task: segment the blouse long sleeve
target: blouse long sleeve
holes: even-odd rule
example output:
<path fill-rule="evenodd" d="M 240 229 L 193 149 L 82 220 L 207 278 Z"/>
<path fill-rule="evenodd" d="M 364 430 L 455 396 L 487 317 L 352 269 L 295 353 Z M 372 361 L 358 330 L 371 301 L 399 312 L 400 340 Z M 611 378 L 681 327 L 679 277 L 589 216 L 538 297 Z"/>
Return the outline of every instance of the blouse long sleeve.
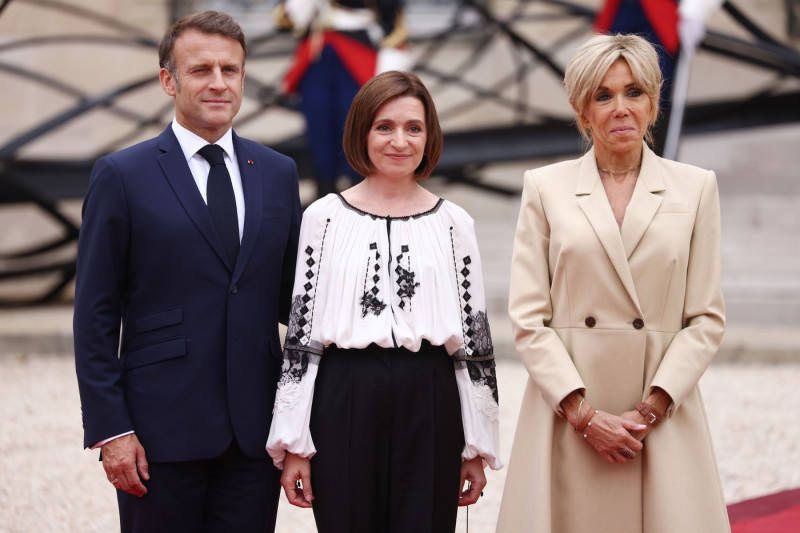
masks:
<path fill-rule="evenodd" d="M 453 249 L 454 267 L 461 310 L 461 320 L 464 342 L 454 355 L 456 379 L 459 391 L 466 444 L 461 458 L 467 460 L 480 456 L 491 469 L 500 469 L 504 465 L 500 459 L 499 440 L 499 403 L 493 347 L 486 309 L 483 272 L 472 220 L 464 211 L 454 213 Z"/>
<path fill-rule="evenodd" d="M 297 266 L 287 333 L 284 345 L 282 371 L 277 388 L 273 412 L 273 418 L 266 446 L 276 468 L 282 469 L 287 450 L 302 457 L 310 458 L 316 453 L 309 427 L 315 382 L 323 347 L 319 339 L 318 329 L 314 328 L 314 312 L 318 307 L 324 307 L 325 291 L 319 288 L 320 271 L 327 263 L 327 258 L 324 254 L 325 235 L 324 230 L 328 221 L 322 220 L 312 211 L 307 211 L 302 221 L 298 250 Z"/>

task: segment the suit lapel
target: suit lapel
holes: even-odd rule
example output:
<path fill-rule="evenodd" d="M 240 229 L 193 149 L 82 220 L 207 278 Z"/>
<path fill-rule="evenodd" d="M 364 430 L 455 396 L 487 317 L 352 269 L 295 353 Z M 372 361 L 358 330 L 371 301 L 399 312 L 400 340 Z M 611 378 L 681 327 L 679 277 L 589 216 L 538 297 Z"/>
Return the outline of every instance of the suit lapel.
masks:
<path fill-rule="evenodd" d="M 193 178 L 183 153 L 170 125 L 159 137 L 158 144 L 159 148 L 163 153 L 157 159 L 167 180 L 187 213 L 200 232 L 222 261 L 227 265 L 227 258 L 207 207 Z"/>
<path fill-rule="evenodd" d="M 661 176 L 657 158 L 653 152 L 645 145 L 642 158 L 642 164 L 632 197 L 629 203 L 620 231 L 625 252 L 627 258 L 629 259 L 658 210 L 662 202 L 662 197 L 654 193 L 665 191 L 664 181 Z"/>
<path fill-rule="evenodd" d="M 595 161 L 594 150 L 592 149 L 582 158 L 576 190 L 577 202 L 590 223 L 622 283 L 635 305 L 639 308 L 638 299 L 620 232 L 600 178 Z"/>
<path fill-rule="evenodd" d="M 234 281 L 242 273 L 249 259 L 256 244 L 256 240 L 261 228 L 263 209 L 263 183 L 262 176 L 267 169 L 259 167 L 260 161 L 255 158 L 255 154 L 250 153 L 234 131 L 233 141 L 242 182 L 245 204 L 245 219 L 241 245 L 234 274 Z"/>

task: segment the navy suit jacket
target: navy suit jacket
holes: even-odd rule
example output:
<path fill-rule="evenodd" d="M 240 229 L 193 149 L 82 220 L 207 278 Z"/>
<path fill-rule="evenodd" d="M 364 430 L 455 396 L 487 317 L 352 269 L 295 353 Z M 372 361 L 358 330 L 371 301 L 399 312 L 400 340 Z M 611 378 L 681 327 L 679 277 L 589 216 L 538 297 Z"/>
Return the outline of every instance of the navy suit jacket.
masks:
<path fill-rule="evenodd" d="M 97 160 L 83 207 L 83 221 L 79 239 L 74 324 L 75 351 L 86 446 L 133 429 L 144 447 L 149 461 L 166 462 L 212 458 L 224 452 L 234 437 L 247 456 L 268 458 L 265 449 L 281 361 L 278 322 L 286 322 L 292 289 L 301 214 L 295 161 L 255 142 L 232 135 L 241 175 L 245 202 L 245 219 L 239 256 L 234 267 L 228 264 L 221 242 L 171 126 L 158 137 Z"/>

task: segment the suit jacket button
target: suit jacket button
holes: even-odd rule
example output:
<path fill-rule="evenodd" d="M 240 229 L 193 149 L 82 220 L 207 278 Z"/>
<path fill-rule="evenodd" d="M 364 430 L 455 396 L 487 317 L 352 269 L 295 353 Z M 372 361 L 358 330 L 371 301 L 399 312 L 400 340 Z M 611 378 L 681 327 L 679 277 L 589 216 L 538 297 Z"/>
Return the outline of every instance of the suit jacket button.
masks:
<path fill-rule="evenodd" d="M 590 316 L 585 319 L 585 325 L 590 328 L 592 328 L 596 325 L 596 321 L 594 317 L 593 317 Z"/>
<path fill-rule="evenodd" d="M 642 319 L 640 318 L 636 318 L 633 322 L 633 327 L 638 330 L 638 329 L 642 329 L 644 327 L 644 323 Z"/>
<path fill-rule="evenodd" d="M 238 292 L 238 288 L 235 284 L 231 289 L 231 293 L 234 294 L 236 294 Z"/>

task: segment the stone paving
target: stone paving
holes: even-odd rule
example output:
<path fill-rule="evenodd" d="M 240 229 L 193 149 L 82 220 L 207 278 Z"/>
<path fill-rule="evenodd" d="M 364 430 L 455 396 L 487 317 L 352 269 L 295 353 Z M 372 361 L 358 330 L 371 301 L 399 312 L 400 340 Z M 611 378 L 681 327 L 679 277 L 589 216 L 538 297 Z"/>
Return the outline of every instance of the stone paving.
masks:
<path fill-rule="evenodd" d="M 800 486 L 800 425 L 791 420 L 792 406 L 800 404 L 800 197 L 800 127 L 785 127 L 704 138 L 693 136 L 683 149 L 686 161 L 717 170 L 723 211 L 723 287 L 728 305 L 729 329 L 719 355 L 701 381 L 726 498 L 729 503 Z M 81 451 L 80 411 L 71 350 L 71 308 L 64 305 L 30 309 L 0 310 L 0 532 L 104 532 L 117 531 L 115 493 L 106 481 L 95 452 Z M 506 313 L 509 263 L 519 197 L 504 198 L 462 186 L 449 186 L 431 179 L 431 190 L 465 207 L 474 216 L 481 249 L 492 330 L 496 345 L 500 394 L 502 447 L 506 460 L 509 454 L 526 375 L 514 352 Z M 481 501 L 469 512 L 469 531 L 493 532 L 506 471 L 488 472 L 489 484 Z M 310 511 L 290 507 L 284 500 L 279 512 L 278 533 L 302 533 L 315 531 Z M 499 165 L 487 170 L 487 179 L 506 184 L 520 184 L 523 165 Z M 460 510 L 457 532 L 466 532 L 466 511 Z"/>
<path fill-rule="evenodd" d="M 95 452 L 81 450 L 80 410 L 72 360 L 67 354 L 17 354 L 0 354 L 0 521 L 0 531 L 7 533 L 104 533 L 118 531 L 114 490 L 107 482 Z M 787 423 L 786 410 L 775 407 L 800 405 L 800 364 L 718 363 L 711 366 L 701 382 L 718 459 L 725 496 L 729 503 L 800 486 L 800 424 Z M 526 375 L 521 364 L 511 358 L 498 361 L 498 376 L 501 398 L 501 434 L 504 460 L 508 459 Z M 506 475 L 504 470 L 486 472 L 489 481 L 484 497 L 469 511 L 470 532 L 483 533 L 493 532 Z M 310 533 L 316 531 L 311 511 L 291 507 L 282 497 L 277 528 L 278 533 Z M 458 520 L 458 533 L 466 532 L 466 513 L 462 508 Z"/>

